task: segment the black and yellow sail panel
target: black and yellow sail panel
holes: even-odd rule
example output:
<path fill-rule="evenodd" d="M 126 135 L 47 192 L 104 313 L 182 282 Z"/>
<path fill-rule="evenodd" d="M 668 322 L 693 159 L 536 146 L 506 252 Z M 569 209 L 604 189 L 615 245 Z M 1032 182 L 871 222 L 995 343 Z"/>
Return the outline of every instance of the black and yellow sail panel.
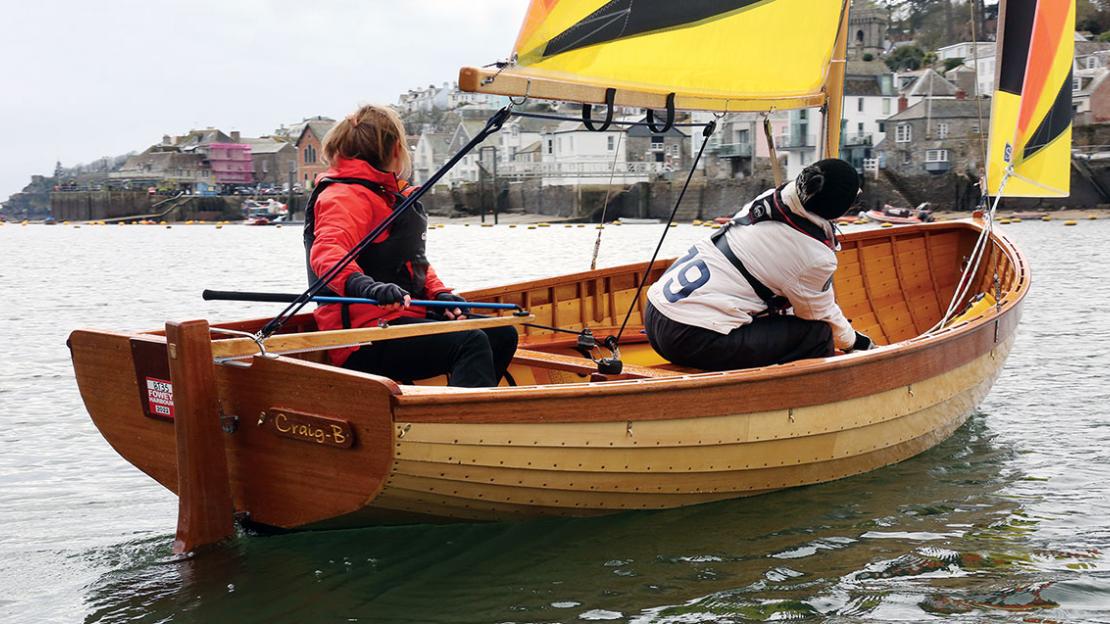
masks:
<path fill-rule="evenodd" d="M 742 111 L 813 107 L 825 104 L 825 87 L 846 0 L 532 0 L 515 46 L 512 65 L 499 69 L 462 68 L 459 85 L 463 90 L 604 104 L 607 89 L 616 88 L 616 105 L 662 108 L 668 94 L 674 93 L 675 108 L 687 109 Z"/>
<path fill-rule="evenodd" d="M 1074 52 L 1075 4 L 1073 0 L 1004 0 L 1001 15 L 1001 29 L 998 45 L 997 87 L 993 98 L 987 175 L 988 193 L 993 196 L 1032 197 L 1066 197 L 1070 191 L 1072 65 Z"/>

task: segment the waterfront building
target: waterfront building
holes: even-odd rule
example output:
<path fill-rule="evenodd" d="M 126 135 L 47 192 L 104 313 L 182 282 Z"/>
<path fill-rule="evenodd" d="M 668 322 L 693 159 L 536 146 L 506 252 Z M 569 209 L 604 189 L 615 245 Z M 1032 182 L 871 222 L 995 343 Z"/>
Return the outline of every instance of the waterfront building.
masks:
<path fill-rule="evenodd" d="M 429 84 L 426 88 L 411 89 L 399 96 L 396 108 L 401 114 L 410 114 L 420 112 L 431 112 L 439 110 L 448 110 L 466 106 L 476 107 L 485 110 L 495 110 L 508 104 L 508 97 L 489 94 L 463 92 L 459 90 L 456 82 L 444 82 L 440 85 Z"/>
<path fill-rule="evenodd" d="M 417 184 L 422 184 L 450 158 L 449 150 L 452 134 L 445 132 L 436 132 L 426 128 L 418 137 L 413 150 L 413 181 Z M 440 184 L 447 185 L 448 181 L 444 181 Z"/>
<path fill-rule="evenodd" d="M 874 147 L 883 167 L 901 175 L 939 174 L 948 172 L 965 173 L 977 178 L 982 166 L 982 143 L 986 138 L 980 134 L 983 130 L 979 124 L 980 103 L 985 116 L 989 116 L 989 100 L 978 103 L 973 99 L 959 98 L 948 99 L 925 99 L 886 119 L 886 137 Z"/>
<path fill-rule="evenodd" d="M 321 145 L 324 137 L 335 124 L 335 120 L 327 117 L 316 116 L 305 119 L 290 129 L 290 136 L 295 137 L 293 141 L 296 150 L 297 162 L 296 180 L 303 190 L 307 191 L 311 189 L 318 174 L 322 173 L 327 169 L 327 165 L 323 162 Z"/>
<path fill-rule="evenodd" d="M 730 113 L 719 119 L 717 128 L 706 147 L 706 152 L 698 166 L 710 178 L 741 178 L 770 172 L 769 148 L 765 136 L 762 113 Z M 769 116 L 773 136 L 781 136 L 786 133 L 789 123 L 788 115 L 784 112 L 776 112 Z M 701 131 L 690 133 L 689 154 L 695 154 L 700 147 L 702 139 Z M 693 123 L 707 123 L 715 117 L 711 112 L 695 112 L 690 116 Z"/>
<path fill-rule="evenodd" d="M 898 111 L 898 94 L 895 88 L 894 75 L 882 61 L 848 61 L 846 72 L 841 139 L 841 156 L 862 172 L 866 161 L 872 159 L 874 146 L 883 140 L 886 134 L 886 119 Z"/>
<path fill-rule="evenodd" d="M 984 58 L 988 56 L 993 56 L 995 51 L 995 42 L 973 42 L 967 41 L 953 44 L 941 47 L 936 50 L 936 54 L 938 61 L 942 62 L 948 60 L 959 60 L 969 65 L 976 58 Z"/>
<path fill-rule="evenodd" d="M 912 106 L 926 99 L 954 99 L 959 91 L 955 84 L 947 80 L 934 69 L 928 67 L 908 86 L 903 89 L 901 95 L 906 98 L 908 105 Z"/>
<path fill-rule="evenodd" d="M 253 175 L 255 184 L 278 187 L 289 184 L 290 172 L 296 173 L 297 159 L 296 149 L 292 142 L 271 137 L 251 138 L 243 137 L 241 141 L 249 146 L 253 165 Z"/>
<path fill-rule="evenodd" d="M 250 145 L 242 143 L 211 143 L 207 149 L 207 154 L 210 168 L 216 184 L 223 185 L 249 185 L 253 183 L 253 165 Z"/>

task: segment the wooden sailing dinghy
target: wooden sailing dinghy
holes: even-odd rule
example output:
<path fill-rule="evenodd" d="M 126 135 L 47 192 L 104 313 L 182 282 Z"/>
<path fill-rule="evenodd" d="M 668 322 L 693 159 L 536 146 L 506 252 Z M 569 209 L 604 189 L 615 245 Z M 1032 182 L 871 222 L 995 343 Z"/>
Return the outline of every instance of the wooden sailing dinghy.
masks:
<path fill-rule="evenodd" d="M 989 390 L 1011 348 L 1030 281 L 1029 265 L 1012 243 L 991 228 L 988 218 L 853 233 L 845 236 L 833 285 L 840 305 L 856 327 L 876 339 L 879 349 L 756 369 L 706 373 L 674 366 L 654 353 L 638 329 L 646 298 L 637 287 L 660 276 L 668 261 L 609 268 L 465 293 L 469 299 L 517 304 L 533 316 L 466 320 L 454 326 L 535 323 L 606 336 L 631 309 L 631 326 L 620 346 L 625 364 L 620 374 L 605 374 L 575 350 L 576 337 L 521 324 L 522 346 L 509 370 L 516 385 L 479 389 L 452 388 L 435 379 L 415 385 L 324 365 L 320 351 L 300 353 L 305 347 L 387 338 L 404 327 L 316 332 L 311 315 L 296 316 L 259 351 L 251 339 L 215 333 L 203 321 L 167 324 L 167 332 L 127 333 L 78 329 L 69 339 L 78 385 L 92 419 L 107 441 L 127 460 L 181 497 L 180 550 L 227 535 L 231 508 L 260 524 L 290 528 L 577 516 L 690 505 L 843 478 L 911 457 L 931 447 L 958 428 Z M 805 31 L 786 87 L 775 75 L 731 76 L 718 86 L 679 85 L 678 95 L 624 81 L 594 76 L 566 84 L 571 67 L 536 67 L 567 53 L 582 62 L 582 41 L 559 36 L 602 3 L 534 1 L 517 47 L 519 65 L 492 71 L 463 69 L 463 83 L 476 90 L 620 104 L 738 110 L 825 105 L 838 120 L 848 3 L 805 0 L 741 1 L 723 16 L 698 14 L 692 25 L 658 26 L 675 15 L 624 15 L 637 30 L 631 43 L 605 28 L 589 31 L 638 48 L 619 52 L 649 64 L 643 45 L 676 29 L 679 36 L 722 35 L 715 28 L 748 26 L 748 36 L 726 39 L 756 50 L 769 41 L 761 26 L 782 22 Z M 1005 175 L 1022 175 L 1032 129 L 1006 143 Z M 824 132 L 826 154 L 836 154 L 840 123 L 831 123 Z M 254 332 L 264 319 L 217 325 L 223 331 Z M 605 41 L 591 43 L 589 69 L 605 68 L 612 59 L 594 49 Z M 1003 19 L 1035 19 L 1025 6 Z M 1002 54 L 1003 71 L 1015 61 L 1016 55 Z M 803 60 L 827 68 L 813 73 Z M 634 10 L 658 5 L 644 0 Z"/>

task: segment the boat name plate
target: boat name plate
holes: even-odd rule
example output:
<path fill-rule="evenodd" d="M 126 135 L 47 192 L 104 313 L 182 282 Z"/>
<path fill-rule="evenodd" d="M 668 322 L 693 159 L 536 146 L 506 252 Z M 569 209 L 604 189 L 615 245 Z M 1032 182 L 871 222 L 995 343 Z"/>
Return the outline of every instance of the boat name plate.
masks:
<path fill-rule="evenodd" d="M 349 421 L 341 419 L 317 415 L 281 408 L 272 408 L 262 413 L 258 422 L 259 426 L 279 436 L 310 443 L 350 449 L 354 442 L 354 432 Z"/>

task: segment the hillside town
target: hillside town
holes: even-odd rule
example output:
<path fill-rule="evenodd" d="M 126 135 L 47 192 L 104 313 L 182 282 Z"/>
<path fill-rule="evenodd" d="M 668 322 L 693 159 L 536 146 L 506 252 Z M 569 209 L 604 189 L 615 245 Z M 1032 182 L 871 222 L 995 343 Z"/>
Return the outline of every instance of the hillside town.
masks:
<path fill-rule="evenodd" d="M 850 39 L 845 86 L 840 154 L 866 178 L 865 203 L 912 207 L 927 202 L 941 209 L 970 210 L 978 201 L 995 75 L 995 16 L 988 6 L 981 19 L 979 41 L 961 41 L 924 51 L 902 21 L 895 24 L 889 6 L 857 1 L 849 19 Z M 685 175 L 701 142 L 697 125 L 713 119 L 709 113 L 688 114 L 666 132 L 655 133 L 643 125 L 614 125 L 600 132 L 585 128 L 580 106 L 532 100 L 516 108 L 539 116 L 513 118 L 441 178 L 425 201 L 431 212 L 447 215 L 489 211 L 535 211 L 571 218 L 593 218 L 601 207 L 598 190 L 624 216 L 654 216 L 670 199 L 670 183 Z M 79 213 L 59 215 L 59 205 L 72 205 L 58 194 L 128 191 L 153 197 L 181 193 L 191 196 L 284 196 L 296 207 L 324 169 L 320 143 L 336 120 L 325 116 L 313 116 L 280 125 L 267 135 L 255 137 L 212 127 L 165 135 L 141 151 L 68 169 L 59 162 L 52 175 L 34 176 L 30 184 L 2 205 L 8 218 L 81 217 Z M 754 193 L 770 184 L 772 149 L 789 177 L 819 158 L 822 111 L 804 109 L 763 114 L 735 113 L 724 116 L 696 168 L 695 191 L 679 217 L 710 217 L 734 210 L 733 202 L 705 189 L 712 185 Z M 1072 104 L 1074 118 L 1072 198 L 1043 207 L 1110 205 L 1110 113 L 1110 38 L 1079 30 L 1075 34 Z M 413 182 L 422 184 L 482 128 L 490 114 L 509 103 L 506 97 L 461 92 L 453 81 L 410 89 L 393 104 L 406 123 L 413 160 Z M 642 109 L 617 108 L 616 121 L 639 122 L 646 116 Z"/>

